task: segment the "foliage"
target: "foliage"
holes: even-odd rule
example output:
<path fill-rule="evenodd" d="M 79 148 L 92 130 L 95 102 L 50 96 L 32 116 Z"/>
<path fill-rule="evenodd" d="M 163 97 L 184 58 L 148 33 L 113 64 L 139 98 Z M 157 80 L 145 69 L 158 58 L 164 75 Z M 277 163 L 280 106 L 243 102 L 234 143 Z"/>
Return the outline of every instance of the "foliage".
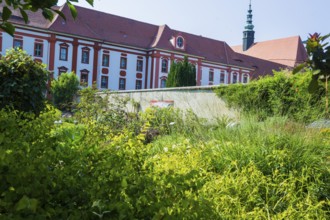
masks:
<path fill-rule="evenodd" d="M 309 85 L 309 92 L 316 92 L 319 88 L 319 81 L 323 81 L 325 84 L 325 93 L 326 101 L 325 105 L 326 111 L 326 117 L 330 117 L 329 112 L 329 101 L 328 92 L 329 88 L 328 87 L 328 83 L 330 76 L 330 46 L 328 46 L 328 43 L 323 43 L 326 39 L 330 37 L 330 34 L 324 36 L 320 36 L 317 32 L 312 35 L 310 33 L 310 37 L 308 38 L 306 48 L 307 48 L 307 52 L 310 57 L 306 62 L 298 66 L 294 71 L 295 73 L 299 71 L 305 67 L 311 68 L 313 71 L 313 75 Z"/>
<path fill-rule="evenodd" d="M 260 122 L 255 116 L 243 118 L 239 126 L 227 128 L 225 118 L 215 125 L 208 125 L 191 112 L 182 112 L 174 108 L 151 108 L 143 112 L 131 114 L 126 111 L 127 98 L 113 95 L 109 93 L 99 93 L 92 87 L 80 91 L 80 101 L 75 114 L 77 123 L 59 123 L 60 112 L 49 106 L 37 117 L 32 114 L 5 109 L 0 110 L 0 219 L 217 219 L 328 219 L 330 215 L 330 176 L 329 168 L 330 150 L 330 138 L 328 130 L 311 129 L 286 117 L 269 117 Z M 284 112 L 295 113 L 294 109 L 284 107 L 289 104 L 302 108 L 307 106 L 302 98 L 306 93 L 296 96 L 294 91 L 308 86 L 308 75 L 300 75 L 288 76 L 283 73 L 276 73 L 274 78 L 261 79 L 265 86 L 252 84 L 259 94 L 273 98 L 253 103 L 263 106 L 278 106 L 279 116 Z M 157 135 L 147 140 L 151 130 L 157 131 Z M 285 92 L 286 99 L 278 98 L 279 91 Z"/>
<path fill-rule="evenodd" d="M 185 56 L 183 62 L 172 62 L 166 83 L 166 87 L 177 87 L 192 86 L 196 86 L 196 69 L 194 65 L 188 62 L 188 60 L 187 56 Z"/>
<path fill-rule="evenodd" d="M 56 80 L 57 79 L 52 80 L 51 85 L 51 90 L 53 97 L 55 106 L 59 108 L 60 109 L 70 109 L 73 103 L 73 100 L 77 93 L 79 89 L 79 81 L 77 76 L 73 73 L 64 73 L 60 75 L 60 77 Z"/>
<path fill-rule="evenodd" d="M 165 127 L 164 133 L 147 145 L 143 144 L 143 133 L 136 135 L 129 125 L 124 125 L 120 133 L 109 132 L 103 136 L 105 123 L 100 123 L 92 117 L 86 118 L 83 124 L 54 124 L 54 120 L 58 120 L 58 115 L 53 108 L 49 109 L 36 118 L 26 112 L 24 117 L 17 111 L 0 110 L 0 218 L 9 219 L 255 219 L 259 218 L 268 219 L 326 219 L 330 217 L 329 155 L 330 157 L 329 135 L 324 135 L 327 131 L 310 130 L 285 118 L 270 118 L 261 123 L 252 118 L 241 121 L 241 126 L 229 129 L 221 125 L 210 129 L 201 124 L 192 124 L 194 116 L 188 114 L 189 123 L 183 122 L 181 113 L 174 109 L 153 109 L 141 116 L 141 129 L 148 123 L 155 128 Z M 198 130 L 203 130 L 204 138 L 200 138 Z M 169 121 L 174 122 L 173 127 L 166 127 Z M 27 120 L 28 116 L 34 120 Z"/>
<path fill-rule="evenodd" d="M 45 65 L 34 61 L 26 52 L 18 49 L 12 49 L 7 51 L 6 55 L 1 58 L 0 63 L 0 109 L 10 106 L 14 109 L 26 112 L 32 112 L 38 115 L 45 107 L 45 98 L 46 86 L 49 74 L 45 67 Z"/>
<path fill-rule="evenodd" d="M 78 103 L 75 115 L 78 122 L 84 124 L 89 127 L 88 132 L 94 133 L 96 135 L 102 135 L 97 137 L 92 137 L 92 141 L 99 140 L 97 139 L 103 140 L 102 139 L 106 140 L 111 137 L 111 134 L 116 134 L 121 132 L 126 127 L 131 126 L 134 131 L 134 116 L 129 115 L 127 112 L 126 106 L 129 100 L 124 97 L 110 96 L 110 94 L 106 92 L 101 94 L 98 93 L 98 90 L 88 87 L 79 91 L 80 97 L 80 102 Z M 114 99 L 115 100 L 109 103 L 110 99 Z"/>
<path fill-rule="evenodd" d="M 230 106 L 240 108 L 244 112 L 249 114 L 253 113 L 258 114 L 261 119 L 271 116 L 286 116 L 293 119 L 304 122 L 312 121 L 321 117 L 325 114 L 324 107 L 324 98 L 323 98 L 325 89 L 321 87 L 314 93 L 308 93 L 307 89 L 312 78 L 312 72 L 306 70 L 306 73 L 293 75 L 290 73 L 285 71 L 281 72 L 275 72 L 273 76 L 267 76 L 257 81 L 254 81 L 246 85 L 239 84 L 226 87 L 219 87 L 216 91 L 217 95 L 225 99 Z"/>
<path fill-rule="evenodd" d="M 11 22 L 9 22 L 12 14 L 12 10 L 19 10 L 22 17 L 27 24 L 29 20 L 28 12 L 36 12 L 41 9 L 43 17 L 51 21 L 52 21 L 54 17 L 54 13 L 58 14 L 64 19 L 66 19 L 62 12 L 54 8 L 57 4 L 59 0 L 41 0 L 43 1 L 37 0 L 5 0 L 3 1 L 1 0 L 0 3 L 4 2 L 5 5 L 2 9 L 2 23 L 0 24 L 0 28 L 7 32 L 8 34 L 13 35 L 15 31 L 15 28 Z M 77 13 L 76 9 L 72 3 L 73 2 L 78 2 L 78 0 L 67 0 L 66 3 L 71 11 L 71 15 L 76 19 Z M 85 0 L 91 5 L 93 5 L 94 0 Z"/>

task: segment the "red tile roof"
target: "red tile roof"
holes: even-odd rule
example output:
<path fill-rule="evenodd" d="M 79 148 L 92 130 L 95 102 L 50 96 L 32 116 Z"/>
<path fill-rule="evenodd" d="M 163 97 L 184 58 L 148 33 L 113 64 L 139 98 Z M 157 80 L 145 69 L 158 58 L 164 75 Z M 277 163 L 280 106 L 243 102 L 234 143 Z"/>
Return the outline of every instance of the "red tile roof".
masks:
<path fill-rule="evenodd" d="M 49 29 L 53 31 L 84 37 L 90 38 L 107 42 L 143 48 L 148 48 L 154 40 L 158 30 L 158 26 L 145 23 L 126 18 L 105 13 L 77 6 L 78 15 L 75 21 L 71 16 L 69 8 L 65 5 L 62 10 L 67 19 L 66 21 L 59 17 L 56 20 L 50 27 Z"/>
<path fill-rule="evenodd" d="M 46 21 L 40 12 L 36 13 L 29 13 L 30 19 L 28 26 L 32 26 L 50 30 L 52 32 L 65 34 L 102 41 L 112 44 L 135 47 L 142 49 L 149 50 L 157 49 L 183 53 L 200 57 L 206 62 L 212 62 L 239 67 L 255 69 L 253 79 L 261 75 L 272 74 L 273 69 L 279 70 L 281 68 L 285 68 L 285 66 L 277 63 L 246 55 L 237 53 L 225 42 L 174 30 L 166 25 L 159 26 L 138 21 L 98 11 L 76 6 L 78 17 L 74 20 L 67 5 L 63 5 L 60 9 L 66 17 L 66 22 L 60 16 L 56 16 L 53 22 Z M 186 48 L 183 50 L 175 48 L 169 40 L 178 35 L 182 36 L 186 43 Z M 19 24 L 24 24 L 22 18 L 20 18 Z M 264 54 L 271 53 L 271 51 L 264 51 Z"/>
<path fill-rule="evenodd" d="M 254 43 L 247 51 L 243 51 L 241 45 L 232 47 L 233 50 L 239 53 L 267 60 L 289 66 L 289 67 L 293 67 L 297 64 L 306 61 L 308 57 L 305 49 L 299 36 L 290 37 Z"/>

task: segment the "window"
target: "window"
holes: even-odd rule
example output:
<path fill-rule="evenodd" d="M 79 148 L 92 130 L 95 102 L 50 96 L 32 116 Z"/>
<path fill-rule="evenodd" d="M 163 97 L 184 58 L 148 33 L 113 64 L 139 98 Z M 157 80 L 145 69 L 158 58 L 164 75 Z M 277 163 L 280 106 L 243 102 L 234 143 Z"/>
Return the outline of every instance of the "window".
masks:
<path fill-rule="evenodd" d="M 89 55 L 90 49 L 88 47 L 84 47 L 83 49 L 82 47 L 82 54 L 81 63 L 88 64 L 89 62 Z"/>
<path fill-rule="evenodd" d="M 80 84 L 83 86 L 87 86 L 88 84 L 88 79 L 89 71 L 85 69 L 83 70 L 81 70 L 80 79 Z"/>
<path fill-rule="evenodd" d="M 244 74 L 243 79 L 243 83 L 248 83 L 248 75 L 246 74 Z"/>
<path fill-rule="evenodd" d="M 220 75 L 220 83 L 223 84 L 225 83 L 225 75 L 226 74 L 222 73 Z"/>
<path fill-rule="evenodd" d="M 103 54 L 102 59 L 102 66 L 109 67 L 109 57 L 110 59 L 109 54 Z"/>
<path fill-rule="evenodd" d="M 167 73 L 168 71 L 168 60 L 164 59 L 162 61 L 162 67 L 161 72 L 163 73 Z"/>
<path fill-rule="evenodd" d="M 166 78 L 162 78 L 164 79 L 161 79 L 161 82 L 160 85 L 161 83 L 160 87 L 162 88 L 166 88 Z"/>
<path fill-rule="evenodd" d="M 13 48 L 23 49 L 23 40 L 21 39 L 14 39 L 13 44 Z"/>
<path fill-rule="evenodd" d="M 125 90 L 126 88 L 126 79 L 124 78 L 119 78 L 119 90 Z"/>
<path fill-rule="evenodd" d="M 211 69 L 209 72 L 209 81 L 212 82 L 213 82 L 214 78 L 214 73 Z"/>
<path fill-rule="evenodd" d="M 68 59 L 68 45 L 64 43 L 65 44 L 60 44 L 60 55 L 59 59 L 65 61 L 69 60 Z"/>
<path fill-rule="evenodd" d="M 177 47 L 182 48 L 183 46 L 183 38 L 182 37 L 178 37 L 177 40 Z"/>
<path fill-rule="evenodd" d="M 101 76 L 101 88 L 106 89 L 108 88 L 108 76 Z"/>
<path fill-rule="evenodd" d="M 58 68 L 58 77 L 63 73 L 67 73 L 68 72 L 68 68 L 67 68 L 63 66 L 62 66 Z"/>
<path fill-rule="evenodd" d="M 34 56 L 37 57 L 43 57 L 43 44 L 41 43 L 35 43 L 34 48 Z"/>
<path fill-rule="evenodd" d="M 233 84 L 237 83 L 237 74 L 235 73 L 233 74 L 233 78 L 232 82 Z"/>
<path fill-rule="evenodd" d="M 122 69 L 126 69 L 127 65 L 127 58 L 125 57 L 121 57 L 120 62 L 120 68 Z"/>
<path fill-rule="evenodd" d="M 137 90 L 142 89 L 142 80 L 136 80 L 136 85 L 135 89 Z"/>
<path fill-rule="evenodd" d="M 137 64 L 136 69 L 138 71 L 143 71 L 143 60 L 137 60 Z"/>

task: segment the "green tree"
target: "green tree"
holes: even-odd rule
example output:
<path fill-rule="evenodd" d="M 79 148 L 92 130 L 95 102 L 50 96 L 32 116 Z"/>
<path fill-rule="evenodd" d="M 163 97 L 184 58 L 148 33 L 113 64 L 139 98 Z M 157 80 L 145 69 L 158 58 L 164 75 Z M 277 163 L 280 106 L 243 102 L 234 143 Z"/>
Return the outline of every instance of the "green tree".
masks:
<path fill-rule="evenodd" d="M 62 73 L 58 79 L 54 79 L 51 84 L 51 91 L 53 96 L 54 104 L 54 105 L 60 109 L 70 109 L 72 105 L 74 97 L 77 93 L 79 89 L 79 82 L 78 78 L 75 74 L 71 72 L 71 73 Z"/>
<path fill-rule="evenodd" d="M 307 47 L 306 45 L 307 52 L 310 58 L 304 63 L 298 66 L 294 71 L 294 73 L 298 72 L 305 67 L 309 68 L 313 70 L 313 76 L 309 86 L 309 92 L 316 92 L 319 88 L 319 82 L 323 82 L 325 86 L 326 106 L 326 117 L 329 117 L 329 99 L 328 95 L 329 87 L 328 83 L 330 76 L 330 46 L 327 45 L 330 43 L 324 42 L 330 37 L 330 33 L 321 37 L 319 33 L 311 34 L 307 41 Z"/>
<path fill-rule="evenodd" d="M 2 29 L 11 35 L 13 35 L 15 31 L 15 27 L 9 21 L 12 14 L 12 10 L 19 10 L 25 22 L 28 23 L 29 19 L 27 12 L 30 11 L 35 12 L 41 10 L 43 16 L 47 19 L 51 21 L 54 17 L 54 13 L 58 14 L 65 19 L 64 14 L 60 11 L 53 8 L 58 4 L 58 0 L 4 0 L 6 1 L 0 0 L 0 3 L 4 2 L 5 6 L 2 9 L 2 14 L 1 12 L 2 20 L 1 18 L 0 28 Z M 70 9 L 72 17 L 76 19 L 77 13 L 76 9 L 72 3 L 73 2 L 78 2 L 78 0 L 66 0 L 66 3 Z M 84 0 L 93 6 L 94 0 Z"/>
<path fill-rule="evenodd" d="M 196 86 L 196 69 L 194 65 L 188 62 L 188 59 L 185 55 L 183 62 L 177 62 L 179 63 L 172 62 L 170 70 L 166 84 L 166 87 L 179 87 L 192 86 Z"/>
<path fill-rule="evenodd" d="M 0 63 L 0 110 L 8 106 L 21 111 L 28 112 L 32 112 L 37 115 L 44 109 L 46 97 L 45 95 L 47 83 L 49 77 L 49 73 L 46 69 L 45 65 L 34 61 L 26 52 L 18 49 L 12 49 L 7 51 L 6 55 L 1 58 Z"/>

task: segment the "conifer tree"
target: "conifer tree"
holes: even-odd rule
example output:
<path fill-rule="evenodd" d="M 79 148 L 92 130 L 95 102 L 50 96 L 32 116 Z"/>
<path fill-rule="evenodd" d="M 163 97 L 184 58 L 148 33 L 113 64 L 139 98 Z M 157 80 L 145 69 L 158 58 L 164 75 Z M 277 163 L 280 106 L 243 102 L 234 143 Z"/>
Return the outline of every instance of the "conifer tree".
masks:
<path fill-rule="evenodd" d="M 196 86 L 196 69 L 194 65 L 188 62 L 188 57 L 185 56 L 183 61 L 178 63 L 172 62 L 170 70 L 166 84 L 166 87 L 179 87 L 192 86 Z"/>

